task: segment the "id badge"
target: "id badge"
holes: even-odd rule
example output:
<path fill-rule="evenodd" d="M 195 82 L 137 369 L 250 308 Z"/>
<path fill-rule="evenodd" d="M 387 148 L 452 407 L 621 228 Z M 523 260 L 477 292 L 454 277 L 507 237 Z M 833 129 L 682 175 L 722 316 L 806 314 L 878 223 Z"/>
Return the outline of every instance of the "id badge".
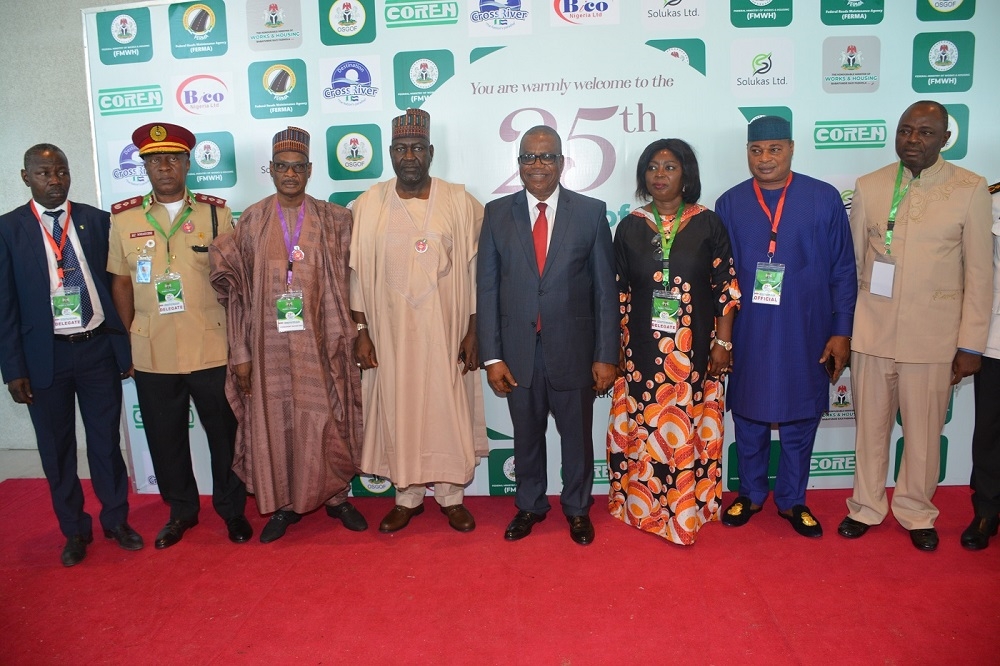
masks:
<path fill-rule="evenodd" d="M 173 314 L 183 312 L 185 308 L 182 283 L 180 274 L 176 273 L 169 273 L 156 277 L 155 285 L 157 296 L 159 315 Z"/>
<path fill-rule="evenodd" d="M 51 296 L 54 330 L 58 332 L 65 329 L 82 327 L 80 287 L 64 287 Z"/>
<path fill-rule="evenodd" d="M 780 305 L 782 286 L 785 269 L 785 265 L 766 262 L 758 262 L 755 275 L 752 302 L 770 305 Z"/>
<path fill-rule="evenodd" d="M 141 284 L 149 284 L 151 281 L 152 259 L 149 255 L 143 254 L 136 259 L 136 283 Z"/>
<path fill-rule="evenodd" d="M 304 330 L 303 307 L 303 293 L 300 291 L 291 291 L 279 295 L 276 299 L 276 319 L 278 331 L 282 333 L 287 332 Z"/>
<path fill-rule="evenodd" d="M 678 325 L 680 298 L 679 294 L 656 289 L 653 293 L 651 329 L 671 333 L 676 333 Z"/>
<path fill-rule="evenodd" d="M 895 258 L 890 255 L 876 254 L 872 267 L 872 273 L 870 283 L 870 294 L 891 298 L 894 278 L 895 262 Z"/>

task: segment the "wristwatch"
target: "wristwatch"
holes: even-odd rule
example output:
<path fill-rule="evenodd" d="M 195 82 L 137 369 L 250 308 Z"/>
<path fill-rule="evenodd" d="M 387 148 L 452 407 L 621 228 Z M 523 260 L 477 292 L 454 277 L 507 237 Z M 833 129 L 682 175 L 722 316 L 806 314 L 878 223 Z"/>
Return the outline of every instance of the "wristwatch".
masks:
<path fill-rule="evenodd" d="M 368 328 L 368 325 L 365 323 L 356 323 L 357 331 L 359 332 Z"/>
<path fill-rule="evenodd" d="M 713 343 L 723 348 L 728 351 L 732 351 L 733 346 L 732 342 L 720 340 L 719 338 L 715 338 Z"/>

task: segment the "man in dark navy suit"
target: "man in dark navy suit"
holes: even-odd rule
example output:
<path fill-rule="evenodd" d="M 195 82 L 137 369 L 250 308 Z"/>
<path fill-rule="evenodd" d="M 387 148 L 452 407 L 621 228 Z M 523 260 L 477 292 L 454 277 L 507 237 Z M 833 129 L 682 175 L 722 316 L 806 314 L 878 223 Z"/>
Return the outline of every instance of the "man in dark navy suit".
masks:
<path fill-rule="evenodd" d="M 551 127 L 537 126 L 527 131 L 520 142 L 519 168 L 524 190 L 491 202 L 486 206 L 479 247 L 477 316 L 480 351 L 492 389 L 507 396 L 514 432 L 517 513 L 504 534 L 510 542 L 524 537 L 548 514 L 545 428 L 550 411 L 553 415 L 561 438 L 563 488 L 560 501 L 574 541 L 585 546 L 594 540 L 594 528 L 589 518 L 594 472 L 592 427 L 594 395 L 607 391 L 615 379 L 620 347 L 620 324 L 610 228 L 607 221 L 605 203 L 559 187 L 564 162 L 560 137 Z"/>
<path fill-rule="evenodd" d="M 144 540 L 128 525 L 128 476 L 120 448 L 121 378 L 131 365 L 128 339 L 112 302 L 107 262 L 110 221 L 107 212 L 66 200 L 71 176 L 65 154 L 53 144 L 39 144 L 26 151 L 21 178 L 31 191 L 33 200 L 0 217 L 0 371 L 14 401 L 28 406 L 60 530 L 68 538 L 60 559 L 66 567 L 81 563 L 92 540 L 92 517 L 84 511 L 84 496 L 78 475 L 74 401 L 78 400 L 87 439 L 87 454 L 94 491 L 101 503 L 100 521 L 105 536 L 127 550 L 141 550 Z"/>

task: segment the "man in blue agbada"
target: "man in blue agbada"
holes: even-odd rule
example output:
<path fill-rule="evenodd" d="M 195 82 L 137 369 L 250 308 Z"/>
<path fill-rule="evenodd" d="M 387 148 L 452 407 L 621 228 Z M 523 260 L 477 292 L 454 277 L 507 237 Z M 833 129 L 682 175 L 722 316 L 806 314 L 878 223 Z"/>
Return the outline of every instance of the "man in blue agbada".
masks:
<path fill-rule="evenodd" d="M 804 502 L 811 455 L 820 418 L 829 405 L 829 383 L 837 381 L 850 355 L 850 342 L 857 291 L 857 279 L 849 222 L 840 195 L 832 185 L 790 170 L 794 148 L 789 121 L 779 117 L 766 116 L 755 119 L 748 127 L 747 159 L 752 178 L 723 193 L 714 206 L 730 235 L 738 279 L 742 285 L 752 285 L 752 294 L 744 293 L 743 306 L 736 319 L 733 332 L 734 360 L 728 394 L 734 421 L 740 494 L 721 516 L 724 526 L 744 526 L 761 508 L 769 493 L 768 472 L 772 424 L 777 424 L 781 446 L 774 496 L 779 515 L 789 521 L 797 533 L 809 537 L 822 537 L 822 527 Z"/>

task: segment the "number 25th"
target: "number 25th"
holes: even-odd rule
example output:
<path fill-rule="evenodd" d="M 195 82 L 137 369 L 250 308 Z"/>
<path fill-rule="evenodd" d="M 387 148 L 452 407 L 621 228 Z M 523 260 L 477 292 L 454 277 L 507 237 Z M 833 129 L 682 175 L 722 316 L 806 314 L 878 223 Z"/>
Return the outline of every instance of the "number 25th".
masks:
<path fill-rule="evenodd" d="M 613 173 L 616 165 L 616 152 L 613 144 L 602 136 L 576 132 L 579 121 L 606 121 L 617 114 L 622 117 L 624 131 L 628 133 L 648 131 L 655 131 L 655 117 L 651 112 L 643 111 L 641 103 L 636 113 L 626 108 L 619 114 L 619 106 L 588 108 L 579 108 L 576 113 L 569 134 L 564 137 L 563 153 L 575 152 L 572 142 L 589 142 L 597 146 L 601 156 L 600 162 L 596 169 L 592 163 L 586 164 L 586 171 L 597 171 L 593 181 L 585 186 L 574 187 L 575 191 L 584 192 L 593 190 L 604 184 Z M 513 143 L 519 140 L 522 131 L 514 128 L 514 121 L 519 115 L 527 113 L 537 114 L 541 123 L 558 130 L 557 123 L 552 113 L 544 109 L 533 107 L 514 110 L 501 121 L 499 132 L 500 138 L 507 143 Z M 516 171 L 495 190 L 494 194 L 509 194 L 520 190 L 519 175 Z M 566 156 L 564 173 L 568 178 L 578 163 Z M 638 119 L 638 127 L 632 128 L 629 121 L 635 115 Z M 647 130 L 643 124 L 647 119 L 651 125 Z"/>

